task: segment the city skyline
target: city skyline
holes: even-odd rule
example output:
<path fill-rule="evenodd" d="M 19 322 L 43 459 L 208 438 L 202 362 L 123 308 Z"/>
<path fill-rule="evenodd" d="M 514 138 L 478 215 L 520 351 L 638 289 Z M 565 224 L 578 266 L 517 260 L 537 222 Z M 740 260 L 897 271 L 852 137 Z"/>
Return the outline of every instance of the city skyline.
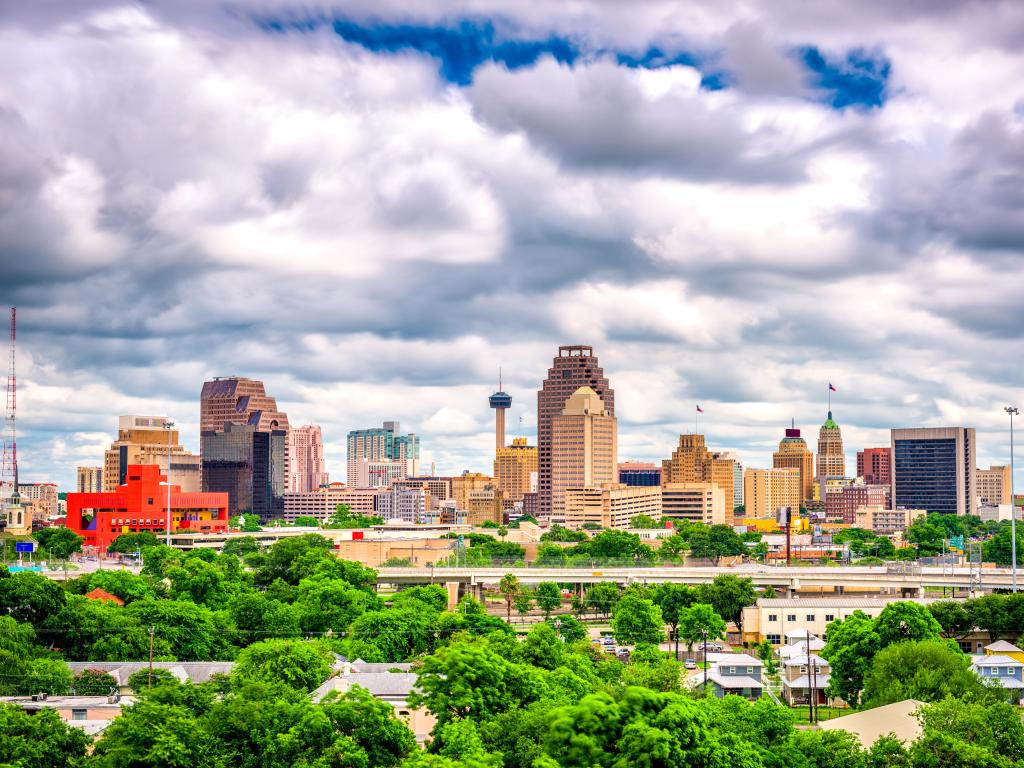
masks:
<path fill-rule="evenodd" d="M 859 448 L 885 446 L 889 427 L 975 426 L 980 467 L 1009 460 L 1007 405 L 1023 405 L 1024 311 L 1012 286 L 1024 284 L 1019 173 L 1024 129 L 1020 3 L 995 3 L 982 15 L 966 4 L 850 4 L 730 3 L 557 4 L 495 0 L 488 11 L 458 0 L 436 10 L 415 2 L 288 5 L 270 0 L 239 4 L 237 13 L 206 2 L 89 0 L 9 5 L 0 21 L 0 63 L 10 75 L 0 100 L 0 303 L 19 306 L 19 458 L 24 480 L 74 484 L 74 466 L 98 464 L 122 414 L 168 415 L 181 425 L 184 446 L 199 450 L 197 385 L 213 376 L 237 373 L 264 381 L 293 423 L 321 425 L 330 476 L 344 478 L 346 432 L 393 418 L 423 438 L 422 465 L 446 473 L 491 467 L 495 415 L 486 403 L 500 369 L 513 405 L 505 415 L 507 438 L 535 435 L 534 394 L 559 343 L 592 344 L 615 389 L 621 457 L 658 462 L 669 454 L 701 403 L 708 445 L 737 451 L 746 465 L 766 467 L 791 417 L 811 444 L 826 414 L 825 384 L 833 381 L 848 469 Z"/>

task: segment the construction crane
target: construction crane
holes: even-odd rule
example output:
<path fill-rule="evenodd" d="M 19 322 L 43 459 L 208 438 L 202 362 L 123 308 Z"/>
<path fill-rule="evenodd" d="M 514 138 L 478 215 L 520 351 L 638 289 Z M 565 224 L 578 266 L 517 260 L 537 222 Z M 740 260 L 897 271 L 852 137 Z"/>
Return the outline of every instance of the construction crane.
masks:
<path fill-rule="evenodd" d="M 7 381 L 7 391 L 2 465 L 0 465 L 0 486 L 3 490 L 3 497 L 5 501 L 9 499 L 16 502 L 18 494 L 18 473 L 16 435 L 16 393 L 17 389 L 15 360 L 16 338 L 16 307 L 10 307 L 10 347 L 9 370 Z"/>

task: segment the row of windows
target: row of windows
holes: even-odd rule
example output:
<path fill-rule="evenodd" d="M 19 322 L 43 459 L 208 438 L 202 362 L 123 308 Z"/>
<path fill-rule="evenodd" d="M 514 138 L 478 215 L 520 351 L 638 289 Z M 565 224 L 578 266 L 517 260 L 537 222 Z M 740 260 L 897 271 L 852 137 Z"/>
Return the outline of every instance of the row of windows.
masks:
<path fill-rule="evenodd" d="M 778 614 L 768 614 L 767 619 L 768 623 L 774 623 L 778 622 Z M 797 614 L 786 614 L 786 621 L 792 623 L 798 620 Z M 806 614 L 804 619 L 808 622 L 812 622 L 816 621 L 816 614 Z M 832 622 L 836 618 L 834 614 L 825 614 L 824 617 L 826 623 Z"/>
<path fill-rule="evenodd" d="M 988 674 L 990 676 L 1000 676 L 1000 674 L 1007 676 L 1013 676 L 1013 672 L 1011 667 L 980 667 L 982 675 Z M 1002 669 L 1002 674 L 1000 671 Z"/>
<path fill-rule="evenodd" d="M 729 674 L 736 674 L 738 668 L 735 666 L 731 666 L 727 668 Z M 754 674 L 755 668 L 751 666 L 749 666 L 745 668 L 746 670 L 746 674 L 750 675 Z"/>

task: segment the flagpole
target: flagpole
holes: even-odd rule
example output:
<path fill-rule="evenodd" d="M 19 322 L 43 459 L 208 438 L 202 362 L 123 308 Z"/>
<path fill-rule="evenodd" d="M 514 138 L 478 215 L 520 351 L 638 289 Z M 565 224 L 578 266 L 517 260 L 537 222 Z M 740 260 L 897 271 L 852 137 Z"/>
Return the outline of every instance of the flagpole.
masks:
<path fill-rule="evenodd" d="M 831 412 L 831 398 L 832 386 L 830 382 L 829 381 L 827 393 L 828 399 L 828 411 Z"/>

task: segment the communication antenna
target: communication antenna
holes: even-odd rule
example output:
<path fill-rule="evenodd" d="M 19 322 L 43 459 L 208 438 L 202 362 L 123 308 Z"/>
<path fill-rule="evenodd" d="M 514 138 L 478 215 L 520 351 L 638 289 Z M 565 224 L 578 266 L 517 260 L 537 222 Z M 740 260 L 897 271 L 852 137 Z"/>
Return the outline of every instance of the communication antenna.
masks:
<path fill-rule="evenodd" d="M 10 486 L 9 491 L 5 498 L 17 498 L 18 486 L 18 474 L 16 436 L 16 373 L 15 360 L 16 338 L 16 307 L 10 307 L 10 351 L 5 418 L 4 445 L 2 464 L 0 468 L 0 486 Z"/>

